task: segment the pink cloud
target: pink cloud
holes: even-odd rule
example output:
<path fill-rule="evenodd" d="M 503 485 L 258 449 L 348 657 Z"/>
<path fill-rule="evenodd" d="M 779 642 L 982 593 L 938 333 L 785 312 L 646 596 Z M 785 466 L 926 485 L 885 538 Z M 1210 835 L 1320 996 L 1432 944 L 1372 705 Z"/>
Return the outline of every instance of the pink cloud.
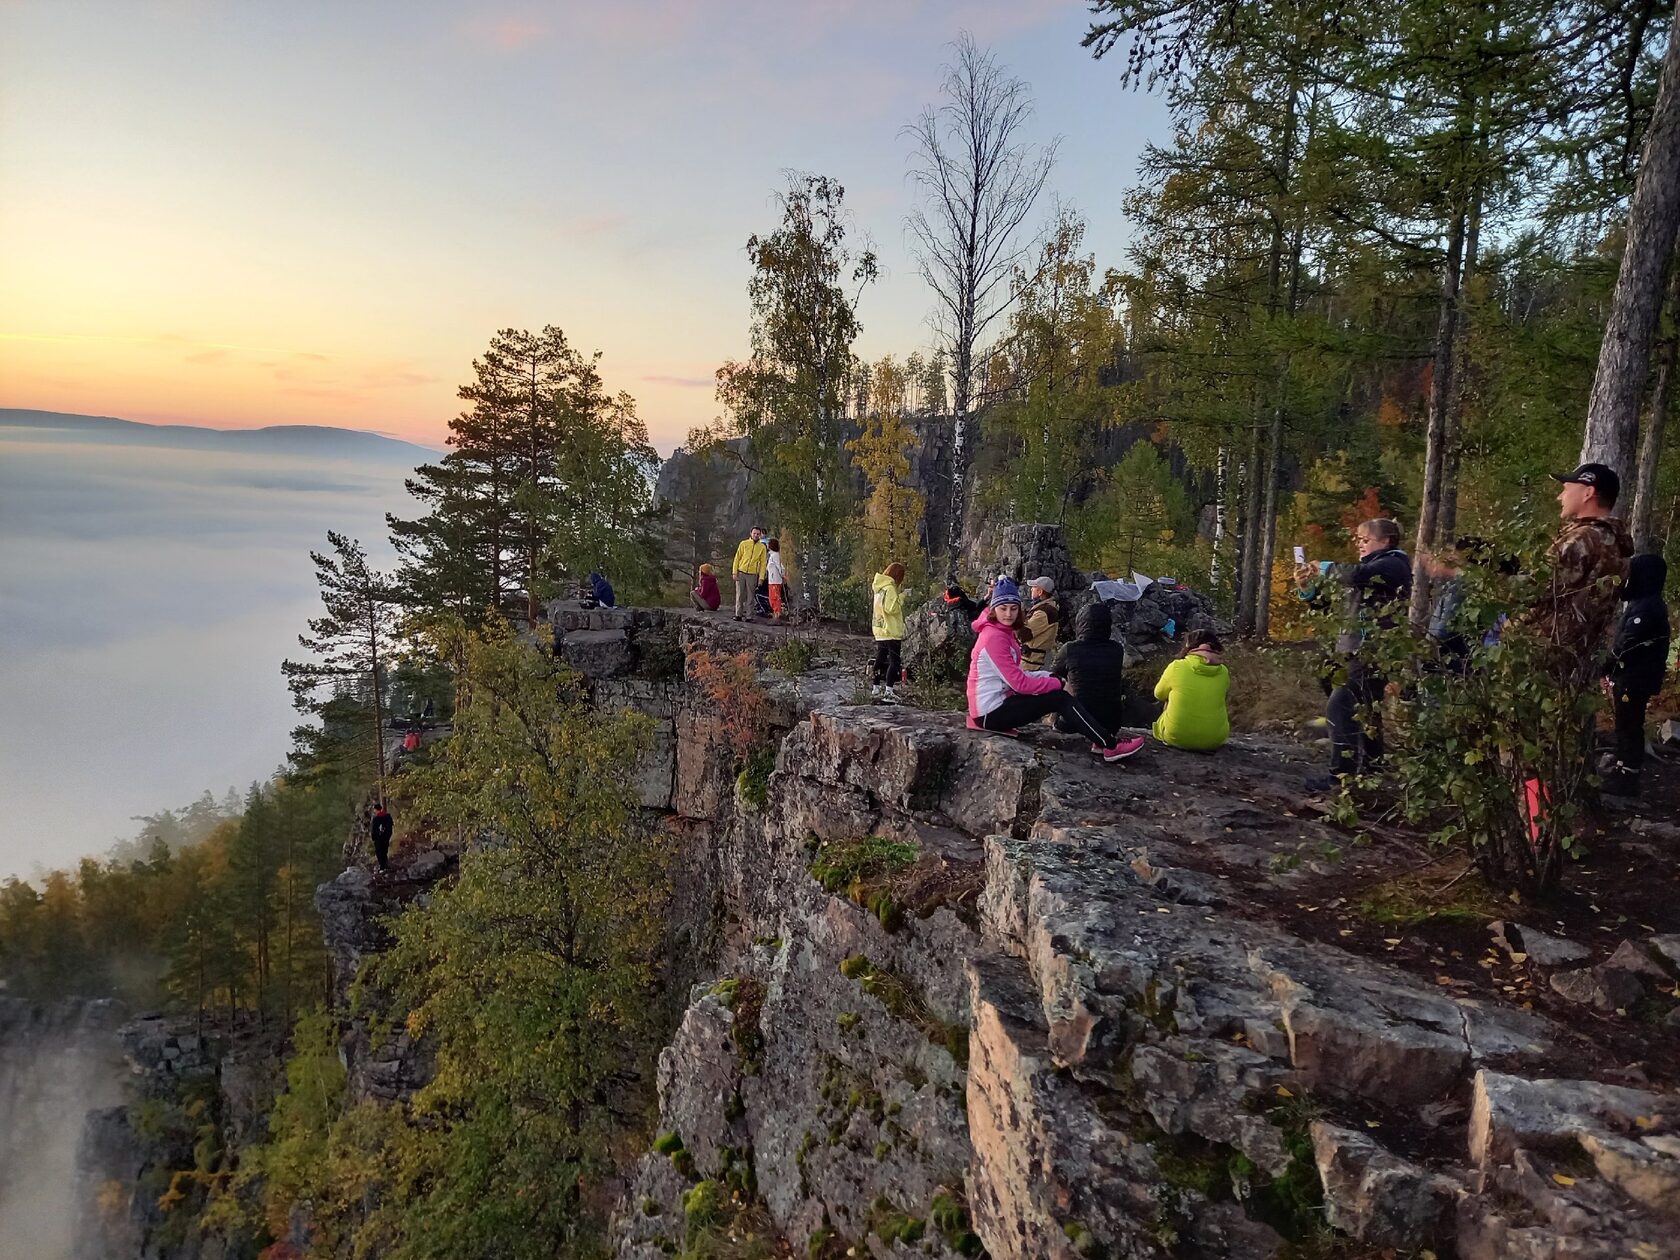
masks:
<path fill-rule="evenodd" d="M 712 387 L 716 384 L 716 376 L 691 376 L 652 374 L 639 377 L 640 381 L 651 384 L 660 384 L 688 388 Z"/>
<path fill-rule="evenodd" d="M 548 34 L 547 24 L 533 18 L 515 15 L 508 15 L 497 18 L 479 19 L 471 22 L 468 29 L 474 37 L 501 51 L 507 52 L 518 51 L 538 42 Z"/>

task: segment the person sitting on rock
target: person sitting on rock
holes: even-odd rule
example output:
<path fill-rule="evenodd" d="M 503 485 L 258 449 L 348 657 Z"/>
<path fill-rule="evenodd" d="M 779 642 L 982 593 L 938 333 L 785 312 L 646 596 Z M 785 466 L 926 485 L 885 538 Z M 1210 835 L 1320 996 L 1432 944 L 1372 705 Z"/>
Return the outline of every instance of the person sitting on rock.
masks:
<path fill-rule="evenodd" d="M 1107 605 L 1099 599 L 1079 611 L 1075 624 L 1076 637 L 1061 647 L 1053 660 L 1049 672 L 1062 680 L 1069 694 L 1086 707 L 1105 728 L 1117 730 L 1122 726 L 1125 701 L 1125 648 L 1112 638 L 1112 614 Z M 1071 730 L 1064 720 L 1058 718 L 1059 729 Z"/>
<path fill-rule="evenodd" d="M 691 590 L 691 601 L 696 610 L 704 612 L 715 612 L 721 607 L 721 596 L 714 567 L 707 562 L 700 565 L 698 585 Z"/>
<path fill-rule="evenodd" d="M 1091 750 L 1108 762 L 1117 762 L 1136 753 L 1144 745 L 1141 737 L 1123 739 L 1099 722 L 1086 707 L 1065 690 L 1061 680 L 1048 673 L 1022 670 L 1021 603 L 1019 592 L 1013 580 L 1002 578 L 993 586 L 988 609 L 972 622 L 976 638 L 967 681 L 968 727 L 1016 736 L 1019 727 L 1055 712 L 1065 718 L 1071 729 L 1092 739 Z"/>
<path fill-rule="evenodd" d="M 1165 744 L 1183 749 L 1211 752 L 1222 746 L 1231 735 L 1227 704 L 1230 679 L 1228 669 L 1222 662 L 1222 642 L 1212 631 L 1200 630 L 1188 633 L 1184 655 L 1169 664 L 1154 688 L 1155 699 L 1165 701 L 1165 708 L 1153 727 L 1153 735 Z"/>
<path fill-rule="evenodd" d="M 588 578 L 593 596 L 600 607 L 609 608 L 615 607 L 615 593 L 612 586 L 603 575 L 597 572 L 591 572 Z"/>
<path fill-rule="evenodd" d="M 1034 671 L 1041 670 L 1056 646 L 1059 630 L 1060 608 L 1054 598 L 1054 581 L 1046 575 L 1031 579 L 1028 586 L 1033 598 L 1026 612 L 1025 627 L 1025 646 L 1023 650 L 1023 664 L 1026 669 Z"/>
<path fill-rule="evenodd" d="M 1615 753 L 1604 777 L 1604 791 L 1614 795 L 1636 796 L 1645 755 L 1645 716 L 1650 699 L 1661 690 L 1670 646 L 1670 618 L 1662 596 L 1668 570 L 1663 556 L 1643 553 L 1632 557 L 1622 597 L 1626 601 L 1605 672 L 1604 684 L 1613 704 L 1615 727 Z"/>

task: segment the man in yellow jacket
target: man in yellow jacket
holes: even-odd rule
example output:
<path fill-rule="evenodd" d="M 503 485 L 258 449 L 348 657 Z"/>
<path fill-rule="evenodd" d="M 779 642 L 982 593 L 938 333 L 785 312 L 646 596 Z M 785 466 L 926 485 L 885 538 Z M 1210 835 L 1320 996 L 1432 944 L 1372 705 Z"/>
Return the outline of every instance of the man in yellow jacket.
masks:
<path fill-rule="evenodd" d="M 732 562 L 732 571 L 735 587 L 734 620 L 739 621 L 753 616 L 759 583 L 766 575 L 768 564 L 768 549 L 763 540 L 763 530 L 755 525 L 750 532 L 750 536 L 739 543 Z"/>

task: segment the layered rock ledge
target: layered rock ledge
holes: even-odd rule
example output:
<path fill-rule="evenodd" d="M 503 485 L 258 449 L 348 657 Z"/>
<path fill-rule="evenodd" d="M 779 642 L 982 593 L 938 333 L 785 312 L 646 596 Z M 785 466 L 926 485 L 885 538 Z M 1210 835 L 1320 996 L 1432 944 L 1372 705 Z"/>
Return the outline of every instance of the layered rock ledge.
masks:
<path fill-rule="evenodd" d="M 723 1197 L 761 1215 L 803 1255 L 990 1255 L 1000 1260 L 1162 1256 L 1259 1257 L 1398 1249 L 1469 1259 L 1669 1256 L 1680 1211 L 1680 1094 L 1611 1063 L 1573 1028 L 1500 997 L 1338 943 L 1356 930 L 1318 928 L 1311 899 L 1337 862 L 1355 860 L 1372 880 L 1416 865 L 1416 853 L 1378 845 L 1347 858 L 1348 837 L 1299 808 L 1300 766 L 1289 747 L 1240 738 L 1214 758 L 1153 747 L 1122 767 L 1106 766 L 1046 727 L 1019 741 L 968 732 L 960 718 L 810 698 L 817 708 L 783 739 L 764 806 L 717 812 L 695 862 L 706 869 L 725 925 L 714 976 L 699 984 L 660 1065 L 661 1139 L 642 1163 L 617 1223 L 621 1260 L 670 1255 Z"/>

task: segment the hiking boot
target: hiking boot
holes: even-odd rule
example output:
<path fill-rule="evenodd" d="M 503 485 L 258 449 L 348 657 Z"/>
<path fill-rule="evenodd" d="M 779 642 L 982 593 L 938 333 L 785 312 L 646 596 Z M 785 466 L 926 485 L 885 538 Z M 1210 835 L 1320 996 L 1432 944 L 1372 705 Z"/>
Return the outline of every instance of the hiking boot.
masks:
<path fill-rule="evenodd" d="M 1327 772 L 1308 776 L 1304 785 L 1307 791 L 1316 793 L 1340 790 L 1341 785 L 1341 777 Z"/>
<path fill-rule="evenodd" d="M 1126 759 L 1137 753 L 1146 744 L 1143 736 L 1119 737 L 1113 745 L 1099 750 L 1104 762 L 1113 763 Z"/>
<path fill-rule="evenodd" d="M 1640 772 L 1627 768 L 1617 761 L 1603 777 L 1602 792 L 1607 795 L 1622 797 L 1637 797 L 1639 793 Z"/>

